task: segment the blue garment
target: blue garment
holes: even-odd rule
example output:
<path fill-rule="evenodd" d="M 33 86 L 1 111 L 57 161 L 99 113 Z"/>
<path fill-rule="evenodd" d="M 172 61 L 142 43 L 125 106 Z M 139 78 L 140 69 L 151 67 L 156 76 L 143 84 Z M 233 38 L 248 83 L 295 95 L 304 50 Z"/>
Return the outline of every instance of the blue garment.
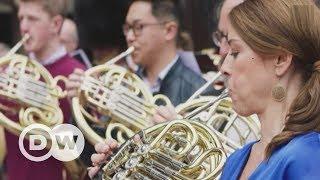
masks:
<path fill-rule="evenodd" d="M 287 144 L 280 147 L 275 150 L 268 161 L 264 161 L 260 163 L 260 164 L 249 177 L 249 180 L 255 180 L 259 179 L 268 180 L 278 180 L 282 179 L 295 180 L 320 180 L 320 134 L 316 132 L 310 132 L 298 136 L 293 139 Z M 222 173 L 221 180 L 234 180 L 239 179 L 246 164 L 250 154 L 252 146 L 257 142 L 253 142 L 236 151 L 228 158 Z"/>

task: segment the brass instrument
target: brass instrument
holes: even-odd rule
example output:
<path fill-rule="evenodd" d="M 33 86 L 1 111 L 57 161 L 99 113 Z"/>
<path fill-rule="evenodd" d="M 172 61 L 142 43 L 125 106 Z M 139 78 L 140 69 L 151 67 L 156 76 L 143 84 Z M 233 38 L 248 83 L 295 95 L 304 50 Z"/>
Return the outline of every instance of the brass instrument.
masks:
<path fill-rule="evenodd" d="M 204 55 L 208 56 L 212 62 L 214 66 L 219 66 L 221 63 L 222 59 L 220 55 L 216 54 L 217 53 L 217 49 L 211 48 L 207 48 L 209 49 L 203 49 L 199 51 L 195 52 L 195 56 Z"/>
<path fill-rule="evenodd" d="M 146 85 L 144 83 L 136 74 L 130 72 L 124 68 L 113 64 L 120 59 L 132 53 L 134 49 L 131 47 L 125 52 L 104 64 L 89 69 L 85 72 L 84 79 L 80 88 L 79 96 L 72 99 L 72 105 L 74 116 L 79 128 L 80 128 L 89 142 L 93 144 L 103 141 L 104 137 L 99 136 L 94 130 L 92 130 L 88 122 L 100 125 L 102 127 L 106 128 L 105 139 L 113 138 L 122 143 L 137 132 L 151 125 L 151 122 L 148 121 L 155 112 L 156 107 L 155 103 L 159 101 L 169 105 L 170 101 L 167 97 L 160 95 L 153 96 Z M 109 119 L 103 121 L 101 117 L 109 117 Z M 114 137 L 111 136 L 115 133 Z"/>
<path fill-rule="evenodd" d="M 16 54 L 15 53 L 29 37 L 27 34 L 6 56 L 0 58 L 0 66 L 2 69 L 0 73 L 0 97 L 15 103 L 14 107 L 8 107 L 2 103 L 0 106 L 1 111 L 0 114 L 0 123 L 11 132 L 18 135 L 22 132 L 25 127 L 34 123 L 40 123 L 51 127 L 63 123 L 63 114 L 59 106 L 59 99 L 65 97 L 66 93 L 57 84 L 59 80 L 66 80 L 60 76 L 53 78 L 49 72 L 38 62 L 22 55 Z M 19 116 L 19 122 L 16 122 L 5 115 L 3 112 L 9 112 Z M 49 138 L 47 133 L 43 133 L 37 130 L 36 134 L 40 133 L 44 136 Z"/>
<path fill-rule="evenodd" d="M 170 122 L 159 124 L 143 130 L 138 134 L 141 140 L 137 142 L 132 139 L 126 142 L 120 149 L 111 159 L 108 163 L 101 168 L 95 179 L 144 179 L 213 179 L 218 178 L 226 159 L 226 155 L 218 136 L 206 124 L 196 121 L 183 118 L 183 120 L 175 120 Z M 210 101 L 211 104 L 227 96 L 227 91 L 224 91 L 218 98 Z M 192 118 L 189 113 L 190 118 Z"/>
<path fill-rule="evenodd" d="M 257 116 L 253 115 L 248 117 L 243 117 L 238 115 L 232 108 L 232 103 L 231 99 L 227 97 L 222 99 L 215 97 L 201 97 L 177 106 L 176 111 L 180 114 L 187 118 L 201 123 L 205 125 L 211 129 L 215 133 L 216 133 L 223 146 L 224 149 L 228 155 L 248 143 L 260 139 L 260 123 Z"/>
<path fill-rule="evenodd" d="M 66 78 L 62 76 L 56 76 L 54 79 L 51 74 L 40 63 L 25 56 L 24 55 L 16 54 L 16 52 L 30 36 L 27 33 L 20 42 L 18 42 L 5 56 L 0 58 L 0 96 L 1 100 L 0 107 L 0 124 L 13 134 L 19 136 L 26 126 L 36 123 L 43 124 L 51 128 L 55 126 L 63 123 L 63 113 L 59 106 L 59 99 L 66 97 L 66 93 L 58 84 L 59 81 L 66 82 Z M 84 172 L 79 167 L 76 161 L 64 162 L 67 171 L 72 175 L 71 179 L 79 179 L 79 175 Z M 48 141 L 47 148 L 51 148 L 52 144 L 50 135 L 46 131 L 39 129 L 33 129 L 26 134 L 25 138 L 29 139 L 30 135 L 40 135 L 45 137 Z M 1 103 L 9 100 L 10 106 Z M 59 142 L 58 145 L 65 146 Z"/>
<path fill-rule="evenodd" d="M 219 97 L 202 97 L 188 101 L 188 102 L 177 107 L 176 110 L 183 116 L 182 120 L 177 120 L 157 125 L 143 130 L 138 134 L 142 140 L 137 142 L 132 139 L 126 142 L 107 164 L 103 166 L 97 176 L 98 179 L 196 179 L 212 179 L 219 178 L 219 173 L 222 169 L 226 156 L 249 141 L 251 136 L 252 140 L 259 139 L 259 122 L 253 118 L 244 118 L 237 115 L 231 108 L 231 102 L 226 89 Z M 212 148 L 215 149 L 213 154 L 210 153 Z M 191 145 L 198 141 L 195 146 Z M 209 152 L 212 156 L 207 156 Z"/>
<path fill-rule="evenodd" d="M 119 180 L 124 179 L 157 179 L 161 180 L 174 179 L 200 179 L 204 180 L 209 179 L 214 179 L 218 177 L 226 160 L 226 156 L 219 141 L 217 136 L 206 126 L 196 121 L 177 120 L 167 123 L 160 124 L 143 130 L 139 133 L 140 141 L 128 140 L 102 169 L 95 179 L 115 179 Z"/>
<path fill-rule="evenodd" d="M 201 97 L 200 98 L 200 94 L 209 86 L 218 81 L 225 81 L 226 77 L 220 72 L 217 72 L 214 77 L 210 79 L 207 83 L 198 90 L 184 103 L 176 107 L 176 111 L 180 116 L 181 119 L 182 115 L 185 119 L 189 119 L 196 120 L 206 125 L 214 131 L 219 137 L 227 153 L 230 154 L 237 149 L 241 148 L 244 145 L 252 141 L 258 140 L 260 137 L 260 123 L 257 116 L 253 115 L 249 117 L 242 117 L 237 114 L 232 108 L 232 103 L 230 98 L 227 98 L 227 89 L 218 97 L 213 96 Z"/>

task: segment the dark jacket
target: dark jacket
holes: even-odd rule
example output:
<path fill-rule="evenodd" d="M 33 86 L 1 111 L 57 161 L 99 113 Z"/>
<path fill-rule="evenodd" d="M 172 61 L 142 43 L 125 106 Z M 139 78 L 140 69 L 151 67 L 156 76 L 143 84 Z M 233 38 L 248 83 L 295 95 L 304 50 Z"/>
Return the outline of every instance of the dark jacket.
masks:
<path fill-rule="evenodd" d="M 199 75 L 184 65 L 181 59 L 182 58 L 179 58 L 169 71 L 167 75 L 165 77 L 161 82 L 160 90 L 158 93 L 166 95 L 171 101 L 174 106 L 176 106 L 180 104 L 185 102 L 190 97 L 194 94 L 195 90 L 196 91 L 206 83 L 205 79 L 204 79 Z M 205 92 L 202 94 L 209 95 L 219 95 L 220 91 L 214 90 L 210 85 L 210 88 L 207 88 Z M 142 77 L 141 71 L 139 72 L 138 70 L 138 76 Z"/>

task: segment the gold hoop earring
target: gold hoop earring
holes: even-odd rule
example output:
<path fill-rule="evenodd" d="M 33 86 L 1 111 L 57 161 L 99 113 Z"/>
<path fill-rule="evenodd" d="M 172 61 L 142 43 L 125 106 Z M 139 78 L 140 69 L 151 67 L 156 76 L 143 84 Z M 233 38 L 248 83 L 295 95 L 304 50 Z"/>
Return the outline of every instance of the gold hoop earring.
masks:
<path fill-rule="evenodd" d="M 281 83 L 279 83 L 274 87 L 272 89 L 272 96 L 275 101 L 280 102 L 281 102 L 285 99 L 286 95 L 286 91 L 284 87 L 279 84 Z"/>

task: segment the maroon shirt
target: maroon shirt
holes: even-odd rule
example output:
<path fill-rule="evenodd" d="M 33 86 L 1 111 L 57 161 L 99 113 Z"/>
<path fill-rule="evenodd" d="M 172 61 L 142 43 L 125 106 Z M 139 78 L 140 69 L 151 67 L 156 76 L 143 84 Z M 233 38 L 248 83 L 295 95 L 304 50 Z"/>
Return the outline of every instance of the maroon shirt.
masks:
<path fill-rule="evenodd" d="M 52 157 L 44 161 L 40 162 L 34 162 L 29 160 L 23 156 L 19 149 L 18 141 L 19 137 L 14 135 L 7 131 L 5 131 L 5 135 L 7 148 L 6 165 L 5 163 L 8 180 L 62 180 L 63 178 L 62 174 L 63 170 L 63 162 L 57 160 Z M 83 65 L 73 58 L 68 55 L 65 55 L 57 61 L 51 64 L 44 67 L 51 73 L 53 77 L 60 75 L 67 76 L 72 73 L 75 68 L 85 69 L 84 65 Z M 69 123 L 72 115 L 71 112 L 71 107 L 66 97 L 60 101 L 60 106 L 63 112 L 64 118 L 64 123 Z M 34 156 L 41 156 L 47 153 L 49 150 L 36 151 L 31 153 L 27 150 L 31 154 Z M 26 148 L 28 146 L 29 142 L 26 139 L 24 142 Z"/>

